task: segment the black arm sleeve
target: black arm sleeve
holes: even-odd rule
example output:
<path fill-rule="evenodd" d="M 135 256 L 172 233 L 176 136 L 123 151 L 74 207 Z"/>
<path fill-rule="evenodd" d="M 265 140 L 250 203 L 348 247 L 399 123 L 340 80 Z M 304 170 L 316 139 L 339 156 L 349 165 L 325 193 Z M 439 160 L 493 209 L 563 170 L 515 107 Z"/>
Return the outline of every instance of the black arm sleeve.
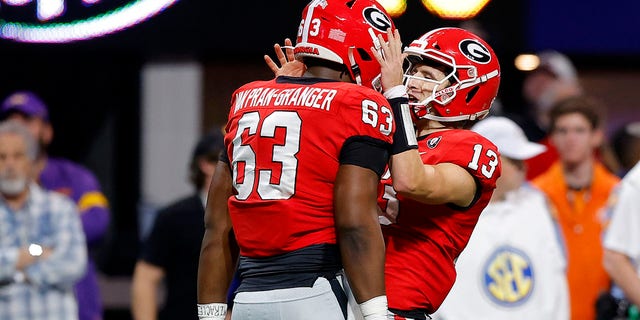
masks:
<path fill-rule="evenodd" d="M 392 155 L 397 154 L 412 149 L 417 149 L 417 142 L 408 104 L 408 98 L 404 97 L 401 97 L 388 100 L 394 116 L 396 127 L 393 138 L 393 143 L 390 151 Z"/>
<path fill-rule="evenodd" d="M 389 159 L 389 151 L 390 145 L 382 141 L 366 136 L 355 136 L 348 139 L 343 146 L 340 153 L 340 164 L 350 164 L 370 169 L 377 173 L 379 177 L 382 175 Z"/>

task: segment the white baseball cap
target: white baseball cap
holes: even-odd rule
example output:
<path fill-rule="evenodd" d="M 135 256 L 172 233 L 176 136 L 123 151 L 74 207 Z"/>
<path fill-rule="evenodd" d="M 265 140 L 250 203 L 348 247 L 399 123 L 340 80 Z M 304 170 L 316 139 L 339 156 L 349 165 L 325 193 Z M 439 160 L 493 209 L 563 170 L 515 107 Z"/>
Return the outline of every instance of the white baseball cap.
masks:
<path fill-rule="evenodd" d="M 577 72 L 575 67 L 571 60 L 564 54 L 560 52 L 553 50 L 545 50 L 537 54 L 540 60 L 540 65 L 539 63 L 538 69 L 544 69 L 550 72 L 555 75 L 558 79 L 569 82 L 573 83 L 577 83 Z"/>
<path fill-rule="evenodd" d="M 523 131 L 515 122 L 508 118 L 500 116 L 491 116 L 476 123 L 471 129 L 486 138 L 497 146 L 500 154 L 508 158 L 519 160 L 526 160 L 534 157 L 546 151 L 547 147 L 541 144 L 529 141 Z"/>

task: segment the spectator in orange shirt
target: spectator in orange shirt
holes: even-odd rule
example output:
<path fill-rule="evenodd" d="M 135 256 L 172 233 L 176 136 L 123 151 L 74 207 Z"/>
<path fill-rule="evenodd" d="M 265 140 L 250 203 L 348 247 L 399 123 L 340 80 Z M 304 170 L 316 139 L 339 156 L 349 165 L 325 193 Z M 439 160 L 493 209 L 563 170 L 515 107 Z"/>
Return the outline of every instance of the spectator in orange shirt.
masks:
<path fill-rule="evenodd" d="M 604 141 L 604 134 L 602 130 L 602 117 L 600 113 L 605 107 L 587 96 L 577 96 L 563 100 L 553 107 L 549 112 L 550 126 L 549 136 L 551 144 L 555 146 L 560 159 L 555 161 L 550 168 L 531 182 L 546 193 L 557 209 L 557 219 L 564 235 L 567 248 L 567 273 L 570 296 L 571 318 L 576 320 L 595 319 L 595 302 L 600 292 L 608 289 L 611 282 L 601 263 L 603 252 L 601 234 L 607 222 L 602 210 L 612 190 L 620 179 L 612 173 L 598 160 L 595 151 Z"/>

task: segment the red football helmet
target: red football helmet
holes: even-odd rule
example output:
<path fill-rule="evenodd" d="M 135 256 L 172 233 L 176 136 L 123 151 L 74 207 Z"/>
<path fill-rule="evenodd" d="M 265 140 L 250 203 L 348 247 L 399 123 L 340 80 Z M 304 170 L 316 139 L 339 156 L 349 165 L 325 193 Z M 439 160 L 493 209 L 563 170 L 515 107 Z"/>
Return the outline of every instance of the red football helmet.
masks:
<path fill-rule="evenodd" d="M 312 0 L 303 11 L 294 52 L 297 60 L 302 60 L 307 57 L 322 59 L 345 65 L 351 76 L 357 84 L 372 87 L 372 80 L 380 74 L 380 66 L 371 52 L 371 46 L 379 50 L 380 46 L 377 35 L 381 34 L 386 38 L 386 30 L 390 28 L 395 29 L 393 22 L 383 7 L 376 0 Z"/>
<path fill-rule="evenodd" d="M 500 81 L 500 68 L 498 60 L 491 47 L 483 40 L 474 34 L 466 30 L 458 28 L 439 28 L 425 34 L 411 43 L 404 51 L 408 55 L 406 60 L 408 64 L 405 74 L 405 83 L 410 89 L 412 81 L 422 81 L 429 82 L 433 87 L 430 93 L 420 101 L 410 101 L 415 117 L 445 122 L 468 120 L 478 120 L 486 117 L 497 94 Z M 444 66 L 445 77 L 439 81 L 424 77 L 414 76 L 413 70 L 415 66 L 420 64 Z M 445 87 L 445 81 L 449 81 L 449 85 Z M 430 112 L 433 107 L 435 114 Z"/>

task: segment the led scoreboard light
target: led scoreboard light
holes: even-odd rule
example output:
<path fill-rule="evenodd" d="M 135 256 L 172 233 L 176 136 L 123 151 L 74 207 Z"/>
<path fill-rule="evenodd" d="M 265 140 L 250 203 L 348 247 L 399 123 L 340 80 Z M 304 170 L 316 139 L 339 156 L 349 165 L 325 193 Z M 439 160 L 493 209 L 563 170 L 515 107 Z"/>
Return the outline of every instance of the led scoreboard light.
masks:
<path fill-rule="evenodd" d="M 179 0 L 131 0 L 127 1 L 101 0 L 0 0 L 0 37 L 6 39 L 22 42 L 43 43 L 61 43 L 89 39 L 117 32 L 140 23 L 161 12 Z M 75 7 L 86 8 L 87 14 L 75 12 L 73 17 L 68 17 L 67 10 L 71 1 L 77 2 Z M 21 9 L 21 17 L 25 17 L 24 12 L 29 12 L 32 17 L 22 19 L 5 17 L 5 13 L 9 10 L 13 12 Z"/>

